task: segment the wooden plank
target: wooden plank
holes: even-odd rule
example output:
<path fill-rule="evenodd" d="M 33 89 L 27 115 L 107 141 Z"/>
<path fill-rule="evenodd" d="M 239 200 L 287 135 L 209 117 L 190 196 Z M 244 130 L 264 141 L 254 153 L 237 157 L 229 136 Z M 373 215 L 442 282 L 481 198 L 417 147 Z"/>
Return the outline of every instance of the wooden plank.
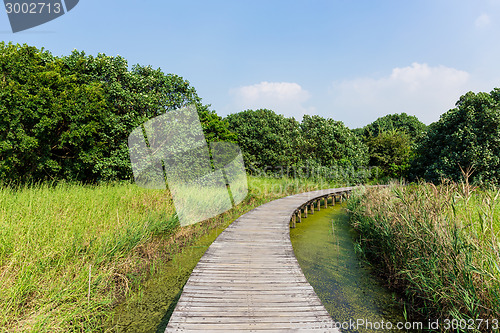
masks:
<path fill-rule="evenodd" d="M 269 202 L 240 217 L 227 228 L 206 251 L 189 278 L 168 324 L 165 332 L 286 332 L 290 331 L 339 332 L 334 326 L 334 322 L 305 278 L 297 262 L 290 242 L 289 229 L 301 220 L 301 208 L 306 218 L 310 209 L 311 214 L 320 209 L 321 199 L 325 200 L 325 208 L 329 196 L 338 195 L 352 188 L 341 188 L 304 193 Z"/>

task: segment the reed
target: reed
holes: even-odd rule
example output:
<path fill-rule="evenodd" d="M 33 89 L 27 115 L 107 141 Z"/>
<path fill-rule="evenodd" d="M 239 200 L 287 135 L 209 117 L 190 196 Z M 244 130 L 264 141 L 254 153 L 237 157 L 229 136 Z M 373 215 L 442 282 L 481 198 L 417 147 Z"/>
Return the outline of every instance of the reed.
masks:
<path fill-rule="evenodd" d="M 414 317 L 424 317 L 428 319 L 452 320 L 462 324 L 454 329 L 465 332 L 478 331 L 484 332 L 495 331 L 493 323 L 500 319 L 500 255 L 499 251 L 500 211 L 499 190 L 495 188 L 481 189 L 473 187 L 466 181 L 461 184 L 446 182 L 438 186 L 426 183 L 407 185 L 393 184 L 387 188 L 361 188 L 353 193 L 348 203 L 352 224 L 359 232 L 358 247 L 365 258 L 375 264 L 379 273 L 385 277 L 389 286 L 403 292 L 410 304 L 409 310 Z"/>

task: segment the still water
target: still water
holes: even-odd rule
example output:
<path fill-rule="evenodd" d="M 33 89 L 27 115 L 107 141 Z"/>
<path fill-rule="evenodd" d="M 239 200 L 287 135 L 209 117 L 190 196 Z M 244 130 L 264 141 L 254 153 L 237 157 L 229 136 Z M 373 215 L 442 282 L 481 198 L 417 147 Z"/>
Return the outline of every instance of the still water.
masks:
<path fill-rule="evenodd" d="M 348 223 L 348 215 L 339 204 L 322 210 L 302 219 L 295 229 L 290 229 L 290 236 L 296 257 L 304 274 L 329 313 L 336 322 L 344 324 L 347 329 L 340 329 L 344 332 L 416 332 L 416 330 L 395 329 L 399 323 L 410 325 L 404 318 L 404 307 L 397 302 L 397 295 L 389 291 L 382 286 L 382 281 L 375 277 L 369 268 L 360 261 L 354 249 L 354 240 L 355 232 Z M 392 325 L 393 330 L 386 329 Z"/>

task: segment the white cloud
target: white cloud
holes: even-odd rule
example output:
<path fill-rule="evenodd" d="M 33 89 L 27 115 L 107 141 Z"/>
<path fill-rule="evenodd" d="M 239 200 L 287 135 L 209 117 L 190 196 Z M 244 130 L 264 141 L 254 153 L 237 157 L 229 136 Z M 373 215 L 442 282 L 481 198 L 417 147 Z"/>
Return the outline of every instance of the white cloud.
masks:
<path fill-rule="evenodd" d="M 432 67 L 426 64 L 414 63 L 411 66 L 393 69 L 390 75 L 378 79 L 368 78 L 358 78 L 334 83 L 332 89 L 334 118 L 343 121 L 350 127 L 361 127 L 386 114 L 406 112 L 408 114 L 417 116 L 423 122 L 428 124 L 439 119 L 439 115 L 454 107 L 457 100 L 466 92 L 471 77 L 467 72 L 444 66 Z"/>
<path fill-rule="evenodd" d="M 483 14 L 476 18 L 475 23 L 476 27 L 481 28 L 488 26 L 491 22 L 490 16 L 486 14 L 483 13 Z"/>
<path fill-rule="evenodd" d="M 287 82 L 268 82 L 264 81 L 257 84 L 231 89 L 230 93 L 233 97 L 233 109 L 238 112 L 247 109 L 255 109 L 264 108 L 271 109 L 278 113 L 288 116 L 293 116 L 300 119 L 305 114 L 314 113 L 314 108 L 309 108 L 303 105 L 310 99 L 310 93 L 302 88 L 299 84 Z"/>

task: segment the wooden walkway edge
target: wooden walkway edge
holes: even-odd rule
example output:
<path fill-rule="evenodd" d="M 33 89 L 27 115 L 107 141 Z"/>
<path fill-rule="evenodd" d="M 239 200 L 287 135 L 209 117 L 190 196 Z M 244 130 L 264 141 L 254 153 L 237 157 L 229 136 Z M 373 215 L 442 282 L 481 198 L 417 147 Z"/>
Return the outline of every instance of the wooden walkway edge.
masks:
<path fill-rule="evenodd" d="M 209 248 L 197 264 L 184 288 L 178 303 L 164 332 L 340 332 L 305 277 L 295 257 L 289 235 L 289 228 L 320 206 L 319 199 L 334 196 L 341 196 L 350 192 L 353 188 L 347 187 L 302 193 L 266 203 L 241 216 L 222 232 Z"/>

